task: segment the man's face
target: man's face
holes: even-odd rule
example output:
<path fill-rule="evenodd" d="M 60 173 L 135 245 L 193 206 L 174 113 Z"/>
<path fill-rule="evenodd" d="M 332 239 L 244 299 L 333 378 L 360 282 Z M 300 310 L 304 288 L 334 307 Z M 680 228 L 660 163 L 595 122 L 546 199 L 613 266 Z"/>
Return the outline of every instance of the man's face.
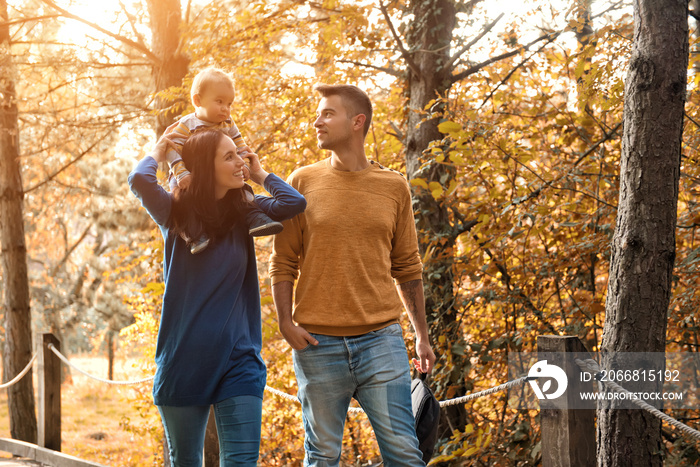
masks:
<path fill-rule="evenodd" d="M 319 148 L 333 150 L 347 144 L 352 134 L 352 119 L 348 114 L 340 96 L 336 95 L 332 95 L 321 99 L 316 112 L 317 117 L 314 123 Z"/>
<path fill-rule="evenodd" d="M 195 105 L 197 105 L 197 117 L 205 121 L 218 124 L 227 120 L 230 118 L 231 107 L 234 99 L 234 90 L 228 83 L 222 82 L 217 82 L 209 85 L 201 95 L 195 95 Z"/>

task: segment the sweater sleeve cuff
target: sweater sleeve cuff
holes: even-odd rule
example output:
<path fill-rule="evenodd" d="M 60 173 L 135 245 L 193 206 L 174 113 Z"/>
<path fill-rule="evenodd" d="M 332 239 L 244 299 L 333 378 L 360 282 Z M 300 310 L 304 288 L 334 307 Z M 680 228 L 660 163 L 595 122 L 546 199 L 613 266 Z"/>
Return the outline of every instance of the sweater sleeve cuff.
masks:
<path fill-rule="evenodd" d="M 279 274 L 271 277 L 271 284 L 274 285 L 278 283 L 285 282 L 290 282 L 294 283 L 296 279 L 296 277 L 292 274 Z"/>
<path fill-rule="evenodd" d="M 419 272 L 418 273 L 410 274 L 398 277 L 395 278 L 395 282 L 400 285 L 401 284 L 415 280 L 422 280 L 422 274 L 423 273 Z"/>

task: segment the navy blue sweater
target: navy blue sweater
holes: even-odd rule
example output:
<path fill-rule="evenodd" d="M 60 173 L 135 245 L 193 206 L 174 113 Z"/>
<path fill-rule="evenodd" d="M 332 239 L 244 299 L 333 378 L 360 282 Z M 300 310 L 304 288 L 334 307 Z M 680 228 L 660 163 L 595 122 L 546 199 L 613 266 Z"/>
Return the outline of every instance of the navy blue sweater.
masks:
<path fill-rule="evenodd" d="M 169 230 L 168 224 L 172 203 L 171 195 L 158 184 L 156 176 L 157 162 L 148 155 L 140 161 L 128 178 L 131 189 L 160 228 L 164 241 L 164 273 L 165 290 L 155 358 L 157 366 L 153 390 L 155 404 L 170 406 L 198 406 L 209 405 L 234 396 L 251 395 L 262 397 L 266 380 L 266 368 L 260 354 L 262 344 L 259 284 L 253 240 L 243 217 L 223 238 L 215 238 L 202 253 L 192 255 L 183 239 Z M 293 217 L 305 209 L 305 198 L 274 174 L 269 174 L 263 185 L 272 197 L 256 195 L 256 203 L 273 220 L 282 221 Z"/>

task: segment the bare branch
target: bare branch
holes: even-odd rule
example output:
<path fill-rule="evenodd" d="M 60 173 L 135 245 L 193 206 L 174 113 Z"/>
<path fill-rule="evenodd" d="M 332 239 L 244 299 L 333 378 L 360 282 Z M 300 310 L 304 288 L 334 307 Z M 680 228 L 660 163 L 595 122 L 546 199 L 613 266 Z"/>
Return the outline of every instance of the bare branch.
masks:
<path fill-rule="evenodd" d="M 130 39 L 107 30 L 94 23 L 86 20 L 65 10 L 57 5 L 51 0 L 41 0 L 43 3 L 60 12 L 62 16 L 78 21 L 90 27 L 139 51 L 148 57 L 152 62 L 156 64 L 160 63 L 160 59 L 144 45 L 136 42 Z"/>
<path fill-rule="evenodd" d="M 484 1 L 485 0 L 470 0 L 465 3 L 460 3 L 456 5 L 457 9 L 457 12 L 467 13 L 471 12 L 474 7 L 478 4 Z"/>
<path fill-rule="evenodd" d="M 454 55 L 449 61 L 446 66 L 447 68 L 452 67 L 457 60 L 467 51 L 490 31 L 496 24 L 504 15 L 502 12 L 495 20 L 484 28 L 480 34 L 467 44 Z"/>
<path fill-rule="evenodd" d="M 119 0 L 119 4 L 122 11 L 125 15 L 131 27 L 132 33 L 138 38 L 138 42 L 142 44 L 144 43 L 143 37 L 139 32 L 135 23 L 135 19 L 134 15 L 130 13 L 128 8 L 124 4 L 121 0 Z"/>
<path fill-rule="evenodd" d="M 321 2 L 317 2 L 311 1 L 312 2 L 308 2 L 311 7 L 317 10 L 339 14 L 340 14 L 344 13 L 340 9 L 328 8 Z"/>
<path fill-rule="evenodd" d="M 392 129 L 393 129 L 393 133 L 389 132 L 392 136 L 396 137 L 399 141 L 404 142 L 406 137 L 405 133 L 403 132 L 395 122 L 391 121 L 389 123 Z"/>
<path fill-rule="evenodd" d="M 546 182 L 535 190 L 530 193 L 526 198 L 511 204 L 521 204 L 539 196 L 546 188 L 552 187 L 556 189 L 562 189 L 564 188 L 554 187 L 554 184 L 565 177 L 570 174 L 572 170 L 576 167 L 602 144 L 612 138 L 622 126 L 622 122 L 620 122 L 608 132 L 603 135 L 603 137 L 585 151 L 573 164 L 566 173 L 563 174 L 550 181 Z M 611 207 L 615 207 L 606 203 Z"/>
<path fill-rule="evenodd" d="M 336 60 L 337 63 L 346 63 L 351 64 L 362 67 L 374 69 L 388 74 L 392 76 L 399 77 L 401 76 L 401 72 L 397 70 L 391 68 L 381 67 L 369 64 L 359 62 L 352 60 Z"/>
<path fill-rule="evenodd" d="M 63 266 L 73 252 L 87 236 L 90 231 L 92 227 L 92 223 L 87 226 L 87 227 L 76 241 L 66 252 L 61 260 L 53 267 L 51 272 L 51 276 L 55 276 L 58 272 L 59 268 Z"/>
<path fill-rule="evenodd" d="M 609 203 L 604 200 L 600 198 L 596 195 L 585 190 L 581 190 L 568 187 L 553 187 L 555 190 L 568 191 L 581 194 L 594 200 L 601 204 L 616 210 L 617 206 Z"/>
<path fill-rule="evenodd" d="M 34 17 L 22 18 L 4 22 L 0 22 L 0 27 L 7 27 L 15 25 L 20 24 L 37 21 L 41 21 L 47 19 L 54 19 L 60 17 L 61 15 L 56 14 L 52 15 L 46 15 Z"/>
<path fill-rule="evenodd" d="M 626 1 L 622 0 L 623 1 L 618 1 L 612 4 L 605 10 L 595 15 L 591 16 L 591 19 L 595 19 L 601 17 L 607 13 L 611 12 L 612 11 L 616 11 L 626 7 Z M 689 14 L 691 13 L 693 12 L 689 12 Z"/>
<path fill-rule="evenodd" d="M 381 11 L 383 15 L 393 37 L 402 56 L 411 70 L 417 77 L 422 77 L 420 69 L 413 60 L 412 56 L 406 49 L 397 33 L 389 16 L 385 5 L 380 1 L 379 3 Z"/>
<path fill-rule="evenodd" d="M 24 194 L 31 192 L 48 183 L 62 172 L 80 160 L 86 155 L 103 140 L 109 133 L 104 135 L 96 141 L 89 147 L 84 151 L 82 152 L 72 160 L 60 168 L 50 175 L 44 180 L 29 188 L 24 190 Z"/>
<path fill-rule="evenodd" d="M 184 24 L 189 24 L 191 9 L 192 0 L 188 0 L 187 3 L 185 11 L 185 13 L 183 21 Z"/>
<path fill-rule="evenodd" d="M 691 115 L 690 115 L 686 112 L 684 112 L 684 116 L 696 126 L 699 128 L 700 128 L 700 123 L 699 123 L 693 119 Z"/>
<path fill-rule="evenodd" d="M 498 89 L 509 80 L 518 69 L 525 65 L 529 60 L 540 52 L 549 44 L 551 43 L 554 38 L 552 38 L 544 44 L 536 51 L 516 65 L 498 84 L 481 103 L 480 108 L 490 100 Z"/>
<path fill-rule="evenodd" d="M 520 303 L 527 309 L 531 311 L 548 329 L 552 334 L 557 335 L 559 334 L 548 320 L 543 311 L 537 308 L 529 297 L 524 292 L 521 288 L 511 282 L 512 278 L 509 273 L 505 265 L 500 262 L 487 246 L 487 241 L 483 241 L 479 239 L 478 234 L 473 234 L 473 238 L 477 243 L 485 252 L 501 274 L 501 280 L 509 294 L 519 299 Z"/>
<path fill-rule="evenodd" d="M 533 45 L 544 40 L 552 41 L 562 33 L 560 31 L 555 33 L 546 34 L 534 40 L 528 44 L 511 51 L 489 59 L 483 62 L 473 66 L 451 77 L 451 81 L 454 83 L 459 81 L 479 71 L 485 67 L 491 64 L 519 54 L 524 50 L 528 50 Z"/>

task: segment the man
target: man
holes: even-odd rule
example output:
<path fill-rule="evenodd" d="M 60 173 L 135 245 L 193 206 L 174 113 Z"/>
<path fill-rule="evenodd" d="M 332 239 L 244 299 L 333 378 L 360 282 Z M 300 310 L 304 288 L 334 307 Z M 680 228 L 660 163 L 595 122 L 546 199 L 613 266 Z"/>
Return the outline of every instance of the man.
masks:
<path fill-rule="evenodd" d="M 368 160 L 364 151 L 364 142 L 372 118 L 372 105 L 368 96 L 357 87 L 348 85 L 317 85 L 314 89 L 321 94 L 315 125 L 319 148 L 331 151 L 330 158 L 294 171 L 288 182 L 307 198 L 307 210 L 287 223 L 283 231 L 275 237 L 270 269 L 280 330 L 292 348 L 305 429 L 305 466 L 337 466 L 340 460 L 344 422 L 350 401 L 354 397 L 364 409 L 373 427 L 385 466 L 424 466 L 414 428 L 410 392 L 410 367 L 399 321 L 404 303 L 416 334 L 417 369 L 424 373 L 431 372 L 435 359 L 428 337 L 422 283 L 422 266 L 419 254 L 409 187 L 403 175 Z M 294 281 L 298 278 L 295 297 L 293 302 Z"/>

